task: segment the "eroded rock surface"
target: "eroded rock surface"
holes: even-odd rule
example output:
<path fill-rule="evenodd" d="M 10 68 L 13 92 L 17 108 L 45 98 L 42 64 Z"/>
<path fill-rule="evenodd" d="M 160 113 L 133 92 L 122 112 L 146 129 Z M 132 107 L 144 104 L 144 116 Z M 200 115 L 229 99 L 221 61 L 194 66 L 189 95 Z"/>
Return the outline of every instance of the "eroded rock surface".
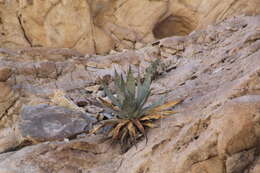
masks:
<path fill-rule="evenodd" d="M 130 50 L 105 56 L 80 54 L 68 49 L 27 48 L 16 51 L 5 50 L 0 51 L 1 55 L 0 66 L 12 69 L 12 73 L 0 86 L 8 91 L 4 94 L 0 93 L 0 104 L 10 105 L 3 109 L 0 121 L 0 152 L 0 172 L 23 173 L 59 172 L 126 173 L 200 173 L 204 172 L 221 173 L 259 173 L 260 106 L 260 16 L 250 17 L 237 16 L 203 30 L 194 31 L 187 36 L 169 37 L 153 43 L 138 50 Z M 85 111 L 91 116 L 95 117 L 100 111 L 94 97 L 103 93 L 98 87 L 101 77 L 105 80 L 110 81 L 113 74 L 113 69 L 127 69 L 128 64 L 132 64 L 134 72 L 143 71 L 150 61 L 160 57 L 162 64 L 160 68 L 161 72 L 153 84 L 153 91 L 151 100 L 163 95 L 166 101 L 178 98 L 186 98 L 176 109 L 179 113 L 157 122 L 159 127 L 148 131 L 148 143 L 142 139 L 137 143 L 137 148 L 132 147 L 125 153 L 121 153 L 117 145 L 112 145 L 102 140 L 102 135 L 78 135 L 66 141 L 59 140 L 46 142 L 33 145 L 29 143 L 21 145 L 18 125 L 23 118 L 21 111 L 22 106 L 33 106 L 41 104 L 48 104 L 51 108 L 63 106 L 72 111 Z M 57 96 L 57 90 L 61 90 L 65 95 Z M 33 117 L 37 113 L 29 115 Z M 50 124 L 52 119 L 48 118 Z"/>
<path fill-rule="evenodd" d="M 240 14 L 255 15 L 260 13 L 260 2 L 257 0 L 210 0 L 195 1 L 179 0 L 90 0 L 44 0 L 22 0 L 18 1 L 0 0 L 0 42 L 2 46 L 8 48 L 29 47 L 27 46 L 39 47 L 72 48 L 83 53 L 95 53 L 102 54 L 107 53 L 112 49 L 120 50 L 137 48 L 156 39 L 177 35 L 186 35 L 195 29 L 202 28 L 210 24 L 221 21 L 228 17 Z"/>

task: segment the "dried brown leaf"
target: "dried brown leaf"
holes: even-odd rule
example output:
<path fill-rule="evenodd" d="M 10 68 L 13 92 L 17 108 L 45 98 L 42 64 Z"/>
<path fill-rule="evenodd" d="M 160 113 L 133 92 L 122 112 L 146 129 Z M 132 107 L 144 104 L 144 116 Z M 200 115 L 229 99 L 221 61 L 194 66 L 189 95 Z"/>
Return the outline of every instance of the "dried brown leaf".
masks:
<path fill-rule="evenodd" d="M 142 124 L 138 119 L 135 119 L 131 121 L 134 123 L 134 124 L 145 137 L 146 139 L 146 144 L 148 140 L 146 135 L 145 130 Z"/>
<path fill-rule="evenodd" d="M 171 101 L 164 104 L 156 107 L 150 110 L 150 112 L 156 112 L 164 110 L 170 108 L 183 101 L 183 99 L 176 99 L 178 100 Z"/>
<path fill-rule="evenodd" d="M 160 119 L 166 117 L 158 113 L 156 114 L 151 114 L 144 116 L 141 118 L 140 119 L 141 121 L 150 120 L 155 120 Z"/>
<path fill-rule="evenodd" d="M 128 120 L 124 120 L 122 121 L 116 125 L 116 127 L 114 129 L 113 135 L 113 139 L 117 139 L 120 133 L 120 129 L 124 126 L 130 121 Z"/>
<path fill-rule="evenodd" d="M 132 122 L 130 121 L 127 126 L 129 133 L 130 137 L 133 139 L 134 139 L 136 135 L 136 131 L 134 126 Z"/>
<path fill-rule="evenodd" d="M 156 126 L 156 125 L 150 122 L 143 122 L 145 123 L 141 123 L 145 126 L 151 128 L 155 128 Z"/>
<path fill-rule="evenodd" d="M 109 102 L 100 97 L 98 99 L 102 104 L 115 111 L 119 111 L 119 109 L 115 106 Z"/>

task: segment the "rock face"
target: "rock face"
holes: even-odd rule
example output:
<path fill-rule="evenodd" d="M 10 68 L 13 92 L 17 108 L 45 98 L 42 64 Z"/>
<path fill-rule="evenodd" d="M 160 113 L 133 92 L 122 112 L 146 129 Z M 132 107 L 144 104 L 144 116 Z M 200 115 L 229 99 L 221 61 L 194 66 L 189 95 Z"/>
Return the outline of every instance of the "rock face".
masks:
<path fill-rule="evenodd" d="M 72 48 L 83 53 L 96 53 L 101 54 L 109 52 L 112 49 L 121 50 L 127 48 L 135 48 L 142 43 L 146 43 L 164 37 L 176 35 L 185 35 L 198 28 L 202 28 L 210 24 L 221 21 L 226 18 L 234 15 L 241 14 L 253 15 L 260 14 L 260 2 L 257 0 L 210 0 L 195 1 L 179 0 L 101 0 L 47 0 L 43 1 L 39 0 L 26 0 L 14 1 L 2 0 L 0 3 L 0 26 L 1 30 L 0 37 L 0 44 L 6 48 L 29 47 L 27 46 L 39 47 Z"/>
<path fill-rule="evenodd" d="M 138 50 L 130 50 L 105 56 L 93 55 L 84 55 L 68 49 L 30 48 L 13 51 L 4 48 L 0 52 L 0 66 L 11 69 L 11 73 L 0 83 L 1 90 L 0 95 L 0 153 L 0 172 L 15 173 L 40 173 L 44 172 L 61 173 L 88 173 L 183 173 L 258 173 L 260 166 L 259 144 L 260 134 L 260 16 L 249 17 L 237 16 L 203 30 L 194 31 L 187 36 L 180 36 L 165 38 Z M 165 119 L 158 123 L 159 128 L 149 129 L 148 134 L 148 142 L 141 138 L 136 147 L 132 147 L 125 153 L 121 153 L 119 147 L 103 140 L 101 135 L 76 135 L 87 127 L 89 121 L 82 117 L 81 111 L 86 110 L 90 116 L 96 117 L 100 110 L 96 109 L 89 110 L 91 106 L 99 107 L 95 101 L 95 96 L 103 94 L 99 90 L 100 78 L 109 81 L 113 73 L 113 69 L 127 69 L 128 64 L 132 64 L 133 72 L 143 71 L 150 61 L 160 57 L 162 64 L 160 68 L 161 74 L 152 85 L 153 89 L 151 100 L 163 95 L 166 101 L 178 98 L 185 98 L 184 102 L 176 107 L 178 113 Z M 164 1 L 140 1 L 146 5 L 152 2 L 162 9 Z M 21 139 L 29 139 L 36 144 L 21 143 Z M 125 1 L 126 5 L 136 1 Z M 109 1 L 101 1 L 109 6 Z M 69 128 L 61 128 L 61 123 Z M 64 136 L 71 139 L 63 141 Z M 235 6 L 243 1 L 236 1 Z M 130 13 L 138 14 L 139 10 Z M 125 13 L 120 10 L 116 13 Z M 39 131 L 33 130 L 36 126 Z M 118 23 L 123 19 L 118 18 Z"/>

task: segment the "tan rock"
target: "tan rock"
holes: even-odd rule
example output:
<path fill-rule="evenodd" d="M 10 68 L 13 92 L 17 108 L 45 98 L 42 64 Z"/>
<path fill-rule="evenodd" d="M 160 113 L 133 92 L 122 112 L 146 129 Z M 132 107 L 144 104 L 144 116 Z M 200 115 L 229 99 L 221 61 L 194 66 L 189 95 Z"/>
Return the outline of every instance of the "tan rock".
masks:
<path fill-rule="evenodd" d="M 115 159 L 111 159 L 105 154 L 114 155 L 111 152 L 106 150 L 107 145 L 103 144 L 96 146 L 97 139 L 88 140 L 84 139 L 79 139 L 74 141 L 66 142 L 49 142 L 36 145 L 33 147 L 27 148 L 23 150 L 20 150 L 18 155 L 11 155 L 11 157 L 7 157 L 3 158 L 0 164 L 0 172 L 21 173 L 21 170 L 30 173 L 36 172 L 42 173 L 48 171 L 55 173 L 63 173 L 66 171 L 69 173 L 74 173 L 82 171 L 86 172 L 87 171 L 95 167 L 95 163 L 99 162 L 103 163 L 96 170 L 92 170 L 96 173 L 102 173 L 107 171 L 112 172 L 108 170 L 105 163 L 109 158 L 113 166 L 111 164 L 110 169 L 115 169 L 120 166 L 120 162 L 116 162 Z M 19 168 L 15 166 L 17 163 L 21 164 Z M 26 163 L 22 163 L 24 158 L 26 158 Z M 61 160 L 56 163 L 56 159 Z M 8 164 L 14 165 L 10 167 Z M 45 159 L 47 158 L 54 158 L 52 159 Z M 37 166 L 40 164 L 42 166 Z"/>
<path fill-rule="evenodd" d="M 217 124 L 219 129 L 218 144 L 218 153 L 222 156 L 233 154 L 244 150 L 249 149 L 256 145 L 257 141 L 257 136 L 255 131 L 255 127 L 259 119 L 260 115 L 258 111 L 260 104 L 260 96 L 244 96 L 231 102 L 224 107 L 221 113 L 223 117 Z"/>
<path fill-rule="evenodd" d="M 46 1 L 36 0 L 33 1 L 25 0 L 18 1 L 4 1 L 0 5 L 1 12 L 0 17 L 0 26 L 1 30 L 0 43 L 5 47 L 13 48 L 15 47 L 40 46 L 62 48 L 73 48 L 83 53 L 95 53 L 102 54 L 107 53 L 116 46 L 121 50 L 134 47 L 126 44 L 122 41 L 140 42 L 147 43 L 156 39 L 176 35 L 187 35 L 195 29 L 202 28 L 210 24 L 221 21 L 231 16 L 242 14 L 253 15 L 260 14 L 260 5 L 258 0 L 240 0 L 233 4 L 233 0 L 215 0 L 209 1 L 205 0 L 201 1 L 173 0 L 169 1 L 163 0 L 120 0 L 116 1 L 108 0 L 96 0 L 88 1 L 80 0 L 76 1 L 70 0 L 44 0 Z"/>
<path fill-rule="evenodd" d="M 4 152 L 16 147 L 21 143 L 21 139 L 15 128 L 3 128 L 5 129 L 1 129 L 0 134 L 0 153 Z"/>
<path fill-rule="evenodd" d="M 146 45 L 142 44 L 144 43 L 139 42 L 135 43 L 135 47 L 133 48 L 137 49 L 140 49 L 144 47 Z"/>
<path fill-rule="evenodd" d="M 5 151 L 11 148 L 16 147 L 19 143 L 19 138 L 17 134 L 15 132 L 15 128 L 12 126 L 14 125 L 13 123 L 11 127 L 9 121 L 11 121 L 12 117 L 8 115 L 9 111 L 15 107 L 15 104 L 17 97 L 10 87 L 7 84 L 0 82 L 0 115 L 1 119 L 0 124 L 0 153 Z"/>
<path fill-rule="evenodd" d="M 115 3 L 116 12 L 115 10 L 114 14 L 116 18 L 115 24 L 125 27 L 131 30 L 136 32 L 141 35 L 141 38 L 151 32 L 154 26 L 157 22 L 167 11 L 168 2 L 166 1 L 153 1 L 145 0 L 141 1 L 137 0 L 126 1 L 124 4 L 122 0 Z"/>
<path fill-rule="evenodd" d="M 110 37 L 108 33 L 104 32 L 103 30 L 98 27 L 95 26 L 94 29 L 94 37 L 95 51 L 98 54 L 103 54 L 107 53 L 112 49 L 114 48 L 114 42 L 111 37 Z"/>
<path fill-rule="evenodd" d="M 16 98 L 15 97 L 14 93 L 8 85 L 4 83 L 0 82 L 0 92 L 1 90 L 0 95 L 0 117 L 2 117 L 6 111 L 10 108 L 15 101 Z"/>
<path fill-rule="evenodd" d="M 83 113 L 85 112 L 83 108 L 79 107 L 71 100 L 67 98 L 65 93 L 61 90 L 57 90 L 52 94 L 54 95 L 50 97 L 51 101 L 54 105 L 56 105 L 70 109 L 76 111 L 83 112 Z"/>
<path fill-rule="evenodd" d="M 24 36 L 23 32 L 23 28 L 20 25 L 20 23 L 16 13 L 18 8 L 18 3 L 15 1 L 8 1 L 4 0 L 4 2 L 2 3 L 0 3 L 0 12 L 1 10 L 0 17 L 0 41 L 1 47 L 16 48 L 22 47 L 26 47 L 30 46 L 30 45 Z"/>
<path fill-rule="evenodd" d="M 66 47 L 71 48 L 75 47 L 82 52 L 82 46 L 84 46 L 86 51 L 93 54 L 94 50 L 93 39 L 91 39 L 93 26 L 89 7 L 86 1 L 81 0 L 77 1 L 66 0 L 60 1 L 25 1 L 20 1 L 20 18 L 23 29 L 24 28 L 26 36 L 30 42 L 34 46 L 61 47 Z"/>
<path fill-rule="evenodd" d="M 213 158 L 194 164 L 191 168 L 191 173 L 223 173 L 225 169 L 224 170 L 224 165 L 223 161 L 219 158 L 218 157 L 213 157 Z"/>
<path fill-rule="evenodd" d="M 11 76 L 12 72 L 11 68 L 5 67 L 0 67 L 0 82 L 4 82 Z"/>
<path fill-rule="evenodd" d="M 182 152 L 177 161 L 175 169 L 176 173 L 181 173 L 186 172 L 190 171 L 187 169 L 191 167 L 193 163 L 195 163 L 206 160 L 211 157 L 217 155 L 216 144 L 217 137 L 216 132 L 213 131 L 211 132 L 212 131 L 205 133 L 200 136 L 199 140 L 195 141 L 189 145 L 187 149 Z M 219 168 L 222 168 L 218 166 L 216 166 Z"/>

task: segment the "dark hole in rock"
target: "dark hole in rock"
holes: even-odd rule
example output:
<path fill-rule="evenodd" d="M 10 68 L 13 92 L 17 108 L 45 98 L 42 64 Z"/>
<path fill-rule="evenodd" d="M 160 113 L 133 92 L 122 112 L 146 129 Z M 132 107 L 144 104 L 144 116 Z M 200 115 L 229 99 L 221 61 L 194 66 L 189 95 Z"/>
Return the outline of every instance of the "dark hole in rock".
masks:
<path fill-rule="evenodd" d="M 157 39 L 159 39 L 176 35 L 181 36 L 186 35 L 193 31 L 195 29 L 193 25 L 192 24 L 191 25 L 192 21 L 186 17 L 182 16 L 174 16 L 172 15 L 166 18 L 162 21 L 156 24 L 153 30 L 154 37 Z"/>
<path fill-rule="evenodd" d="M 87 104 L 88 106 L 88 102 L 84 100 L 80 100 L 76 102 L 77 106 L 82 107 L 86 106 Z"/>
<path fill-rule="evenodd" d="M 200 136 L 195 136 L 194 138 L 196 141 L 199 137 Z"/>
<path fill-rule="evenodd" d="M 177 67 L 178 66 L 173 66 L 171 67 L 167 69 L 166 68 L 166 72 L 169 72 L 176 69 Z"/>
<path fill-rule="evenodd" d="M 179 86 L 181 86 L 185 85 L 186 82 L 182 82 L 184 83 L 180 83 Z"/>

